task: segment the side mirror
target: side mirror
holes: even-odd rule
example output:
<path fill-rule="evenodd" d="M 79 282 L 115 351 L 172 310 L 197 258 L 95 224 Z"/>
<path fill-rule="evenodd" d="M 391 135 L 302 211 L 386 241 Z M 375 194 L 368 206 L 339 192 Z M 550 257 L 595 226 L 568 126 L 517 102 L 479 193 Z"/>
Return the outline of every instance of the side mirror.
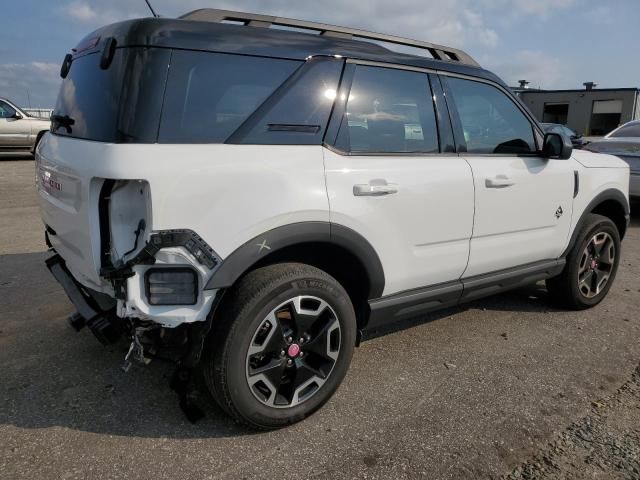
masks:
<path fill-rule="evenodd" d="M 18 119 L 22 119 L 23 117 L 21 113 L 20 115 L 20 113 L 16 111 L 13 116 L 13 118 Z"/>
<path fill-rule="evenodd" d="M 570 139 L 562 135 L 555 133 L 546 133 L 544 137 L 543 148 L 543 155 L 548 158 L 563 159 L 568 159 L 571 157 L 573 148 Z"/>

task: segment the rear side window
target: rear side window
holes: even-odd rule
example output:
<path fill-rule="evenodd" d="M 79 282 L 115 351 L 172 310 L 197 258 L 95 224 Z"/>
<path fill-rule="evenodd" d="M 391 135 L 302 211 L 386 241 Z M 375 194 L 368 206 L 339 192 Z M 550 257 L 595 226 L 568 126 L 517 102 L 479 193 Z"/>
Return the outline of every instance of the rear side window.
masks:
<path fill-rule="evenodd" d="M 222 143 L 300 66 L 301 62 L 245 56 L 202 52 L 174 51 L 168 78 L 158 140 L 161 143 Z"/>
<path fill-rule="evenodd" d="M 449 100 L 457 110 L 462 126 L 467 152 L 485 154 L 521 154 L 532 153 L 536 151 L 536 147 L 532 125 L 524 114 L 507 95 L 494 86 L 479 82 L 457 78 L 446 77 L 446 81 L 450 88 L 453 98 Z"/>
<path fill-rule="evenodd" d="M 378 67 L 362 66 L 358 65 L 355 71 L 345 111 L 335 145 L 342 150 L 357 153 L 433 153 L 439 150 L 436 122 L 433 101 L 428 76 L 422 73 Z"/>
<path fill-rule="evenodd" d="M 620 127 L 619 129 L 609 136 L 613 138 L 620 137 L 640 137 L 640 123 L 635 123 Z"/>

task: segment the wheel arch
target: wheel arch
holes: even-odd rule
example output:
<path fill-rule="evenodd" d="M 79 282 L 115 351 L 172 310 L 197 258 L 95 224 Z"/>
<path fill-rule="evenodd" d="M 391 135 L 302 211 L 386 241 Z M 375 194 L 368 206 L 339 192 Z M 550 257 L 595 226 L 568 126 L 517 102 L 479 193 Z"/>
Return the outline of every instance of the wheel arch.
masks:
<path fill-rule="evenodd" d="M 206 285 L 204 289 L 222 289 L 231 287 L 246 273 L 257 268 L 275 263 L 296 262 L 309 264 L 325 271 L 341 283 L 351 298 L 358 320 L 359 326 L 365 324 L 369 314 L 368 300 L 381 297 L 385 286 L 384 272 L 380 259 L 374 248 L 362 235 L 347 227 L 327 222 L 301 222 L 278 227 L 253 238 L 245 243 L 225 258 L 219 268 Z"/>
<path fill-rule="evenodd" d="M 49 130 L 44 129 L 37 132 L 36 137 L 33 145 L 32 152 L 34 155 L 36 150 L 38 146 L 38 145 L 42 138 L 47 132 Z"/>
<path fill-rule="evenodd" d="M 617 189 L 610 188 L 597 195 L 587 206 L 584 210 L 579 220 L 574 227 L 569 244 L 562 256 L 565 257 L 575 244 L 578 239 L 577 237 L 579 232 L 586 221 L 589 214 L 600 214 L 612 220 L 616 226 L 620 235 L 620 239 L 623 239 L 626 233 L 630 212 L 629 202 L 623 192 Z"/>

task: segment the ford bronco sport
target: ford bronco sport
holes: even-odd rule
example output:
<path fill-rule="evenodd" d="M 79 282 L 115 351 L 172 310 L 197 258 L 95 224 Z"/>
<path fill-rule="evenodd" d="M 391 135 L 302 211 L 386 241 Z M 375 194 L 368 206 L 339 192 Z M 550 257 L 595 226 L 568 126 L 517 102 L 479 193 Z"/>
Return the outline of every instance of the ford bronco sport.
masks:
<path fill-rule="evenodd" d="M 305 418 L 327 401 L 344 378 L 355 346 L 363 339 L 391 330 L 424 313 L 545 279 L 551 298 L 575 310 L 595 306 L 607 295 L 616 275 L 629 218 L 629 166 L 617 157 L 576 150 L 558 134 L 546 133 L 504 83 L 462 51 L 438 45 L 347 28 L 260 15 L 205 9 L 174 19 L 138 19 L 109 25 L 87 36 L 65 59 L 61 68 L 62 84 L 50 130 L 37 149 L 38 189 L 48 245 L 54 254 L 46 263 L 78 311 L 69 320 L 78 330 L 86 325 L 105 344 L 124 334 L 131 342 L 124 366 L 159 355 L 176 360 L 184 378 L 192 371 L 199 372 L 221 408 L 246 425 L 261 429 L 276 428 Z M 383 45 L 412 47 L 412 53 L 398 53 Z"/>

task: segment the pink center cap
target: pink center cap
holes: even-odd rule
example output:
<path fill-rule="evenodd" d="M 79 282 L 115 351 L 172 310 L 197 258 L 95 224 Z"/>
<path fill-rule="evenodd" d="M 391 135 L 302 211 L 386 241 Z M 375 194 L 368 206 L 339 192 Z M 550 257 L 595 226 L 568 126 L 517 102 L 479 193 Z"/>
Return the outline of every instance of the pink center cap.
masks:
<path fill-rule="evenodd" d="M 597 261 L 594 259 L 592 259 L 591 264 L 591 269 L 593 269 L 597 268 Z"/>
<path fill-rule="evenodd" d="M 296 357 L 299 353 L 300 352 L 300 348 L 299 345 L 294 343 L 289 346 L 287 352 L 288 356 L 292 358 Z"/>

